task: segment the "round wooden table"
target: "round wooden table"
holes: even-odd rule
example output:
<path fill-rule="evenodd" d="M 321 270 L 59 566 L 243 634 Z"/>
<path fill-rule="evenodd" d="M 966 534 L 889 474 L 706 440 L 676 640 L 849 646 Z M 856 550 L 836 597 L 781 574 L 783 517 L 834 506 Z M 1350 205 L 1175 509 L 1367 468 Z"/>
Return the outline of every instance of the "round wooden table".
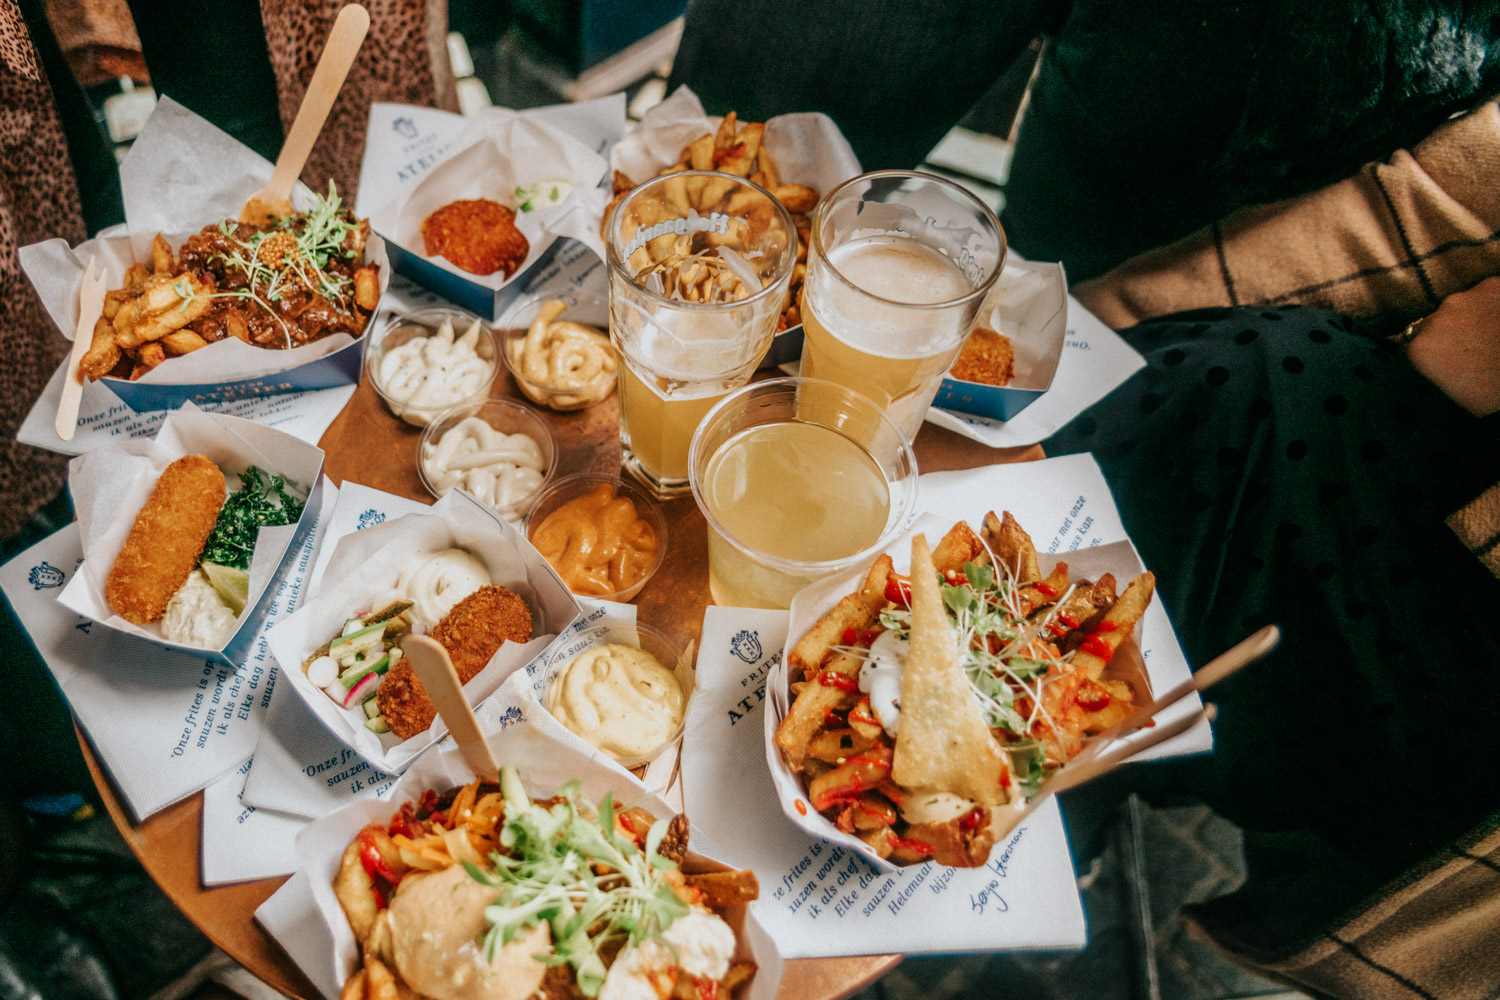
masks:
<path fill-rule="evenodd" d="M 81 731 L 83 753 L 109 814 L 142 865 L 176 905 L 216 946 L 274 989 L 298 1000 L 318 1000 L 318 992 L 275 942 L 253 921 L 253 911 L 283 883 L 283 877 L 207 889 L 200 884 L 202 794 L 195 795 L 136 824 L 131 820 Z M 415 467 L 420 430 L 393 418 L 366 380 L 319 442 L 326 453 L 325 471 L 337 484 L 349 480 L 413 499 L 432 500 L 419 479 Z M 636 598 L 639 618 L 681 641 L 698 638 L 709 597 L 705 522 L 690 496 L 662 503 L 668 526 L 667 557 L 656 575 Z M 619 468 L 617 395 L 586 410 L 567 414 L 540 410 L 559 444 L 559 474 L 589 470 L 616 472 Z M 793 960 L 787 963 L 777 1000 L 836 1000 L 869 985 L 899 962 L 898 954 L 841 958 Z M 915 443 L 920 471 L 930 472 L 1041 458 L 1040 446 L 996 450 L 927 424 Z M 495 382 L 494 393 L 520 398 L 508 374 L 502 371 Z"/>

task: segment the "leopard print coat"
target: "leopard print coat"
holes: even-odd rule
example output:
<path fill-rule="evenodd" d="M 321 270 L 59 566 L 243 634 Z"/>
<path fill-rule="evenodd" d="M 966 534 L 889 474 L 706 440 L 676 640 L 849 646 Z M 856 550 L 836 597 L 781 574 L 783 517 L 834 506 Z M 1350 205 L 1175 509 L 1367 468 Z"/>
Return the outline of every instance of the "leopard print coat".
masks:
<path fill-rule="evenodd" d="M 0 539 L 12 536 L 38 508 L 54 497 L 62 486 L 67 458 L 19 444 L 14 438 L 24 417 L 67 351 L 68 342 L 58 333 L 19 265 L 18 247 L 60 235 L 76 245 L 86 237 L 77 184 L 53 98 L 16 0 L 0 0 L 0 367 L 7 389 L 0 397 Z"/>
<path fill-rule="evenodd" d="M 446 50 L 447 0 L 362 0 L 372 18 L 368 35 L 301 176 L 313 190 L 323 192 L 332 178 L 349 204 L 355 195 L 371 103 L 376 101 L 414 104 L 457 110 L 456 92 Z M 271 62 L 276 77 L 282 125 L 289 129 L 302 100 L 329 31 L 345 0 L 260 0 Z"/>

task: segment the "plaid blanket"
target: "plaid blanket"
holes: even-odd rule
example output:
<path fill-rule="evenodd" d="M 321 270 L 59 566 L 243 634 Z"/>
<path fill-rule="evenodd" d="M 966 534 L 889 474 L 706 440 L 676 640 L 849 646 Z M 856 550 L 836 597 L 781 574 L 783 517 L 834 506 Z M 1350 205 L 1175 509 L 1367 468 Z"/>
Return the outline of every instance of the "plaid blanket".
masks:
<path fill-rule="evenodd" d="M 1078 300 L 1112 327 L 1124 328 L 1153 317 L 1200 307 L 1303 304 L 1331 308 L 1359 318 L 1389 320 L 1396 328 L 1433 310 L 1442 298 L 1500 272 L 1500 102 L 1492 100 L 1466 115 L 1448 121 L 1410 151 L 1399 150 L 1384 163 L 1370 163 L 1353 177 L 1295 198 L 1242 209 L 1173 244 L 1143 254 L 1074 289 Z"/>
<path fill-rule="evenodd" d="M 1357 998 L 1361 1000 L 1490 1000 L 1500 987 L 1500 812 L 1381 889 L 1357 907 L 1288 947 L 1281 943 L 1277 925 L 1296 918 L 1286 912 L 1295 897 L 1287 894 L 1274 904 L 1246 907 L 1230 896 L 1185 911 L 1189 932 L 1266 976 L 1295 986 L 1313 996 Z"/>
<path fill-rule="evenodd" d="M 1141 255 L 1074 289 L 1079 300 L 1113 327 L 1124 328 L 1153 317 L 1204 307 L 1312 304 L 1396 327 L 1432 312 L 1443 298 L 1500 272 L 1500 101 L 1493 100 L 1444 124 L 1419 144 L 1336 184 L 1287 200 L 1241 210 L 1176 243 Z M 1478 1000 L 1500 996 L 1500 812 L 1338 917 L 1313 916 L 1321 901 L 1317 874 L 1291 871 L 1255 895 L 1239 893 L 1194 908 L 1186 914 L 1191 930 L 1238 962 L 1319 997 Z M 1489 570 L 1500 577 L 1500 483 L 1448 518 L 1448 526 Z M 1400 791 L 1392 788 L 1392 836 L 1399 836 Z M 1367 884 L 1351 870 L 1348 885 Z"/>

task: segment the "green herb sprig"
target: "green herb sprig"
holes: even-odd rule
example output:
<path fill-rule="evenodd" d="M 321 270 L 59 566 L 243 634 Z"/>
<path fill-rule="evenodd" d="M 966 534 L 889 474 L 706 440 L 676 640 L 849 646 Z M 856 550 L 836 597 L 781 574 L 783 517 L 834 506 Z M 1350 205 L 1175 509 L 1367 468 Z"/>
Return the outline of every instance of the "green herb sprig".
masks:
<path fill-rule="evenodd" d="M 288 493 L 284 476 L 267 474 L 256 466 L 249 466 L 240 476 L 243 485 L 227 498 L 202 554 L 201 561 L 248 570 L 260 528 L 296 523 L 302 514 L 304 503 Z"/>

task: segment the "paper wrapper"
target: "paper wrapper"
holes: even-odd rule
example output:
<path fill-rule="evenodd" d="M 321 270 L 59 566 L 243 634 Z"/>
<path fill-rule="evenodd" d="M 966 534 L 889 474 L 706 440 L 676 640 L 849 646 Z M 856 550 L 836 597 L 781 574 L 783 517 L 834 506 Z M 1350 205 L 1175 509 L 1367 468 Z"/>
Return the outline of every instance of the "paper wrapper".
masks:
<path fill-rule="evenodd" d="M 820 196 L 861 171 L 857 157 L 833 120 L 823 113 L 810 112 L 781 115 L 768 119 L 762 144 L 774 159 L 781 182 L 805 184 L 817 190 Z M 683 147 L 706 133 L 715 133 L 723 117 L 707 115 L 697 96 L 688 87 L 679 87 L 674 93 L 649 111 L 636 129 L 615 146 L 611 154 L 611 166 L 639 184 L 657 175 L 660 171 L 679 162 Z"/>
<path fill-rule="evenodd" d="M 767 698 L 771 706 L 764 719 L 766 757 L 776 786 L 779 801 L 786 816 L 805 831 L 856 852 L 882 871 L 897 872 L 913 866 L 900 866 L 882 858 L 858 837 L 840 831 L 832 822 L 811 807 L 803 780 L 791 769 L 774 740 L 776 730 L 789 711 L 791 700 L 788 661 L 793 646 L 844 596 L 857 589 L 868 568 L 868 563 L 851 572 L 814 583 L 797 594 L 791 604 L 788 637 L 782 656 L 767 676 Z M 1123 541 L 1067 553 L 1064 557 L 1049 553 L 1037 553 L 1043 576 L 1059 562 L 1068 562 L 1070 580 L 1096 580 L 1106 571 L 1114 574 L 1120 590 L 1144 569 L 1131 543 Z M 1150 703 L 1151 684 L 1140 649 L 1143 622 L 1138 624 L 1131 637 L 1118 648 L 1107 676 L 1130 684 L 1138 704 Z M 928 514 L 886 549 L 899 573 L 909 573 L 911 538 L 922 532 L 933 547 L 954 523 Z M 979 510 L 969 520 L 976 531 L 985 510 Z M 999 838 L 991 853 L 1002 846 L 1006 838 Z"/>
<path fill-rule="evenodd" d="M 238 666 L 259 629 L 270 584 L 277 578 L 293 540 L 304 538 L 318 505 L 317 494 L 324 452 L 285 433 L 239 418 L 203 412 L 190 404 L 166 419 L 155 439 L 133 439 L 101 447 L 70 461 L 69 485 L 79 523 L 84 559 L 82 567 L 57 599 L 68 608 L 109 627 L 176 650 L 205 655 L 231 666 Z M 261 529 L 249 568 L 249 596 L 230 639 L 216 651 L 167 641 L 159 624 L 135 625 L 113 613 L 104 597 L 106 578 L 162 472 L 175 460 L 189 454 L 203 454 L 227 473 L 236 475 L 252 465 L 272 474 L 282 475 L 307 501 L 302 515 L 295 524 Z"/>
<path fill-rule="evenodd" d="M 391 202 L 371 213 L 371 226 L 389 238 L 400 251 L 394 256 L 403 273 L 445 295 L 456 280 L 465 291 L 461 305 L 487 300 L 490 307 L 477 310 L 488 319 L 506 298 L 495 293 L 522 278 L 545 255 L 559 237 L 570 237 L 585 243 L 600 256 L 604 253 L 597 222 L 608 196 L 598 185 L 606 170 L 607 162 L 588 145 L 559 128 L 533 117 L 503 109 L 492 109 L 476 117 L 445 149 L 439 162 L 415 185 L 402 189 Z M 436 210 L 457 200 L 485 198 L 510 207 L 516 206 L 516 189 L 548 181 L 565 181 L 574 188 L 560 204 L 516 213 L 515 225 L 528 241 L 529 251 L 523 263 L 508 278 L 503 271 L 477 276 L 461 269 L 442 256 L 427 256 L 420 223 Z M 434 267 L 452 276 L 436 282 L 428 267 Z"/>
<path fill-rule="evenodd" d="M 465 491 L 455 489 L 432 506 L 429 513 L 405 515 L 342 537 L 334 549 L 323 572 L 316 596 L 268 635 L 270 646 L 290 683 L 309 708 L 331 732 L 377 770 L 397 775 L 446 734 L 448 727 L 437 717 L 427 731 L 403 741 L 392 733 L 378 735 L 365 728 L 362 709 L 338 706 L 308 679 L 302 666 L 313 652 L 341 632 L 345 621 L 359 611 L 374 610 L 371 603 L 393 588 L 401 571 L 412 561 L 448 548 L 462 548 L 474 554 L 485 566 L 493 583 L 520 595 L 532 610 L 534 639 L 526 643 L 505 642 L 483 669 L 463 687 L 472 705 L 482 704 L 512 674 L 542 654 L 565 631 L 581 613 L 580 605 L 544 559 L 515 528 Z"/>
<path fill-rule="evenodd" d="M 429 787 L 440 791 L 469 782 L 474 778 L 451 742 L 418 760 L 382 801 L 355 803 L 307 826 L 295 841 L 300 871 L 306 874 L 317 909 L 332 936 L 332 947 L 321 968 L 308 969 L 309 976 L 327 992 L 330 984 L 342 984 L 359 965 L 359 948 L 331 886 L 344 850 L 368 822 L 387 822 L 400 803 L 417 799 Z M 674 811 L 622 769 L 605 767 L 573 745 L 555 739 L 552 731 L 532 723 L 533 717 L 547 717 L 522 684 L 507 684 L 498 701 L 508 699 L 502 717 L 511 721 L 488 739 L 497 761 L 515 763 L 532 796 L 548 797 L 569 780 L 581 780 L 585 796 L 596 803 L 608 793 L 621 805 L 639 805 L 662 819 Z M 758 964 L 755 977 L 735 995 L 737 1000 L 771 1000 L 776 994 L 782 963 L 770 940 L 744 906 L 725 911 L 724 916 L 736 930 L 739 941 L 736 958 L 749 958 Z M 696 852 L 683 864 L 686 872 L 722 870 L 728 866 Z"/>
<path fill-rule="evenodd" d="M 237 219 L 245 199 L 269 181 L 272 165 L 238 141 L 169 98 L 162 98 L 120 169 L 126 222 L 72 249 L 60 238 L 21 248 L 18 257 L 54 322 L 69 340 L 77 326 L 81 283 L 90 257 L 96 257 L 104 269 L 107 289 L 122 288 L 127 268 L 138 261 L 150 267 L 152 239 L 163 233 L 176 253 L 185 239 L 222 219 Z M 125 379 L 103 379 L 100 383 L 121 389 L 135 410 L 175 407 L 184 399 L 237 398 L 358 381 L 358 363 L 353 364 L 350 377 L 328 381 L 306 371 L 283 387 L 246 381 L 291 372 L 337 354 L 358 342 L 343 333 L 289 350 L 265 350 L 230 337 L 184 356 L 171 358 L 132 384 L 139 386 L 191 386 L 201 390 L 192 396 L 158 392 L 161 406 L 150 405 L 150 398 Z M 383 241 L 372 233 L 366 247 L 366 259 L 380 265 L 380 290 L 384 293 L 391 276 Z M 310 206 L 310 192 L 299 184 L 291 200 L 301 210 Z M 228 386 L 242 384 L 237 396 Z"/>

